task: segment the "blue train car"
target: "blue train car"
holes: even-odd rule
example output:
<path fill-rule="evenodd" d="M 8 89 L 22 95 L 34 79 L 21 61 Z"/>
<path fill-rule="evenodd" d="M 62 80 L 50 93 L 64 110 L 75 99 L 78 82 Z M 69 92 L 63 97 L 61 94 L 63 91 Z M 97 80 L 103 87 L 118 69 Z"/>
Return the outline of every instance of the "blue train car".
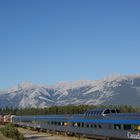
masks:
<path fill-rule="evenodd" d="M 12 123 L 20 126 L 29 127 L 36 129 L 47 130 L 55 132 L 62 132 L 71 135 L 76 135 L 86 137 L 101 139 L 109 139 L 113 138 L 126 139 L 140 139 L 140 113 L 120 113 L 119 110 L 115 109 L 97 109 L 95 110 L 90 110 L 86 112 L 84 113 L 86 114 L 74 115 L 56 115 L 36 116 L 13 116 L 12 119 Z"/>

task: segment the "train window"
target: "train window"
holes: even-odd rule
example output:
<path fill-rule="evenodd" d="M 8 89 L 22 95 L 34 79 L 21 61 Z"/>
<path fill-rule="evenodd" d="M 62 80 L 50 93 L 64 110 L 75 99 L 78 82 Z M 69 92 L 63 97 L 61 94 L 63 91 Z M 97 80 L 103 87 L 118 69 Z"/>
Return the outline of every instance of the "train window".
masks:
<path fill-rule="evenodd" d="M 104 114 L 109 114 L 110 112 L 110 110 L 108 109 L 104 111 Z"/>
<path fill-rule="evenodd" d="M 81 127 L 84 127 L 84 123 L 83 124 L 82 122 Z"/>
<path fill-rule="evenodd" d="M 53 123 L 56 125 L 57 125 L 57 122 Z"/>
<path fill-rule="evenodd" d="M 140 125 L 134 125 L 134 129 L 135 131 L 140 130 Z"/>
<path fill-rule="evenodd" d="M 96 115 L 96 111 L 94 111 L 94 115 Z"/>
<path fill-rule="evenodd" d="M 138 130 L 140 130 L 140 124 L 138 127 Z"/>
<path fill-rule="evenodd" d="M 59 127 L 61 124 L 61 122 L 58 122 Z"/>
<path fill-rule="evenodd" d="M 80 127 L 80 123 L 77 123 L 77 126 Z"/>
<path fill-rule="evenodd" d="M 91 123 L 90 127 L 93 128 L 93 125 Z"/>
<path fill-rule="evenodd" d="M 89 126 L 89 124 L 87 124 L 87 129 Z"/>
<path fill-rule="evenodd" d="M 114 124 L 114 129 L 118 130 L 121 129 L 121 125 L 119 124 Z"/>
<path fill-rule="evenodd" d="M 65 121 L 64 126 L 67 126 L 69 124 L 66 122 Z"/>
<path fill-rule="evenodd" d="M 131 130 L 131 124 L 124 124 L 123 126 L 124 130 Z"/>
<path fill-rule="evenodd" d="M 101 128 L 101 125 L 99 125 L 99 128 Z"/>
<path fill-rule="evenodd" d="M 53 122 L 50 123 L 53 125 Z"/>
<path fill-rule="evenodd" d="M 102 112 L 102 111 L 100 111 L 99 113 L 101 116 Z"/>
<path fill-rule="evenodd" d="M 76 123 L 74 123 L 74 126 L 77 127 L 79 125 Z"/>
<path fill-rule="evenodd" d="M 75 123 L 72 123 L 73 128 L 75 125 Z"/>
<path fill-rule="evenodd" d="M 117 108 L 116 111 L 117 113 L 121 113 L 120 112 Z"/>
<path fill-rule="evenodd" d="M 92 116 L 92 112 L 90 112 L 90 116 Z"/>
<path fill-rule="evenodd" d="M 110 109 L 111 113 L 116 113 L 116 110 L 112 109 L 111 110 Z"/>
<path fill-rule="evenodd" d="M 95 123 L 94 127 L 97 128 L 97 125 Z"/>

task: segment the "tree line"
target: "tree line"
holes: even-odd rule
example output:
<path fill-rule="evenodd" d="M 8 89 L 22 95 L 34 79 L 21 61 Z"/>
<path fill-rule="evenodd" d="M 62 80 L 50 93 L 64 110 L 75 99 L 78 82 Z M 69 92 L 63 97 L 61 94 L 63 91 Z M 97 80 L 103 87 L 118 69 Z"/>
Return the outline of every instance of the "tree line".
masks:
<path fill-rule="evenodd" d="M 120 110 L 122 112 L 140 112 L 140 108 L 138 107 L 134 107 L 126 105 L 116 106 L 108 105 L 110 106 L 105 106 L 101 105 L 103 106 L 87 105 L 76 105 L 78 106 L 72 105 L 69 105 L 65 106 L 53 106 L 46 108 L 11 108 L 13 107 L 9 108 L 9 107 L 4 108 L 0 108 L 0 115 L 21 115 L 19 116 L 24 115 L 50 115 L 67 114 L 82 114 L 87 110 L 98 108 L 116 108 Z"/>

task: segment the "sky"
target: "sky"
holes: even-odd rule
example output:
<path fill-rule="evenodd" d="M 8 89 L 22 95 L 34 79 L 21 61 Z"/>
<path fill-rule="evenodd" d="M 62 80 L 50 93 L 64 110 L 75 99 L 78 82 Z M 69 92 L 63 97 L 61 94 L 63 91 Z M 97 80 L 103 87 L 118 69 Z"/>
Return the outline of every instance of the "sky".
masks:
<path fill-rule="evenodd" d="M 140 0 L 11 0 L 0 0 L 0 89 L 8 88 L 22 82 L 31 82 L 37 84 L 54 84 L 61 81 L 92 80 L 100 79 L 109 75 L 116 73 L 124 75 L 135 74 L 140 74 Z"/>

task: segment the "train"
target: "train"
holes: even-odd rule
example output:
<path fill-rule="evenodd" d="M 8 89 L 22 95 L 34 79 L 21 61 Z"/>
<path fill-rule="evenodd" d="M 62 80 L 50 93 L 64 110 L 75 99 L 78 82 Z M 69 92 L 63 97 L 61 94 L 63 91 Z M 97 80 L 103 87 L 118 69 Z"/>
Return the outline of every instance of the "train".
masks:
<path fill-rule="evenodd" d="M 99 109 L 89 110 L 84 113 L 85 114 L 64 115 L 48 115 L 18 116 L 12 115 L 10 118 L 10 122 L 13 124 L 17 126 L 23 127 L 30 128 L 40 131 L 44 131 L 57 133 L 61 133 L 73 136 L 73 135 L 77 136 L 90 138 L 97 139 L 109 140 L 112 139 L 140 139 L 140 113 L 121 113 L 118 109 L 112 108 L 114 109 L 106 108 L 100 109 L 99 107 Z"/>
<path fill-rule="evenodd" d="M 11 121 L 11 115 L 3 115 L 5 116 L 1 115 L 0 116 L 0 124 L 4 125 L 10 123 Z"/>

